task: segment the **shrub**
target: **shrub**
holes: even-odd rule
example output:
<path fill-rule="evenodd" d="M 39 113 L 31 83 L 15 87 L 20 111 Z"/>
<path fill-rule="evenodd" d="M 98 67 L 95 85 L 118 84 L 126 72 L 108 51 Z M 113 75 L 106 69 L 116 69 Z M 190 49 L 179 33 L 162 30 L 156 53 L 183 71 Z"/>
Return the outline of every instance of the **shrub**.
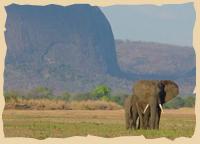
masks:
<path fill-rule="evenodd" d="M 34 98 L 38 99 L 36 98 L 42 99 L 46 98 L 44 99 L 50 99 L 54 98 L 54 96 L 52 90 L 48 88 L 41 86 L 39 86 L 34 88 L 29 92 L 28 96 L 29 98 L 33 98 L 36 99 Z"/>
<path fill-rule="evenodd" d="M 96 99 L 101 99 L 103 96 L 104 98 L 103 99 L 109 99 L 110 97 L 111 92 L 111 88 L 107 87 L 109 86 L 103 85 L 99 85 L 97 86 L 93 89 L 91 93 L 95 100 Z"/>
<path fill-rule="evenodd" d="M 177 96 L 179 97 L 176 97 L 170 101 L 164 104 L 164 107 L 167 108 L 173 108 L 188 107 L 194 107 L 195 103 L 195 96 L 191 96 L 183 97 Z"/>
<path fill-rule="evenodd" d="M 95 101 L 97 100 L 76 101 L 67 102 L 63 100 L 58 100 L 54 99 L 48 100 L 50 99 L 28 99 L 30 100 L 24 99 L 19 99 L 18 102 L 15 103 L 9 102 L 6 103 L 5 109 L 26 109 L 45 110 L 112 110 L 119 109 L 122 107 L 117 104 L 113 102 L 99 101 L 101 100 Z"/>
<path fill-rule="evenodd" d="M 74 101 L 70 102 L 70 105 L 71 109 L 76 110 L 112 110 L 121 109 L 122 107 L 117 104 L 113 102 L 109 102 L 97 100 L 93 101 L 95 100 L 86 100 L 88 101 L 83 101 L 77 102 L 79 101 Z"/>
<path fill-rule="evenodd" d="M 94 100 L 95 99 L 92 95 L 91 93 L 76 93 L 78 94 L 73 94 L 75 95 L 71 96 L 71 100 L 76 101 L 90 100 Z"/>
<path fill-rule="evenodd" d="M 194 107 L 195 105 L 195 96 L 189 96 L 185 98 L 184 101 L 185 101 L 184 106 L 187 107 Z"/>
<path fill-rule="evenodd" d="M 66 92 L 63 93 L 55 98 L 58 99 L 66 101 L 69 101 L 71 97 L 70 93 Z"/>
<path fill-rule="evenodd" d="M 183 98 L 179 97 L 176 97 L 163 105 L 165 106 L 163 107 L 168 108 L 175 108 L 176 109 L 184 106 L 184 102 Z"/>
<path fill-rule="evenodd" d="M 17 102 L 18 100 L 21 96 L 20 92 L 18 91 L 10 90 L 12 91 L 8 91 L 4 92 L 5 103 L 6 102 L 11 102 L 9 101 Z"/>
<path fill-rule="evenodd" d="M 123 105 L 125 98 L 129 95 L 125 94 L 114 94 L 116 95 L 111 95 L 111 96 L 110 100 L 119 104 L 119 105 Z"/>

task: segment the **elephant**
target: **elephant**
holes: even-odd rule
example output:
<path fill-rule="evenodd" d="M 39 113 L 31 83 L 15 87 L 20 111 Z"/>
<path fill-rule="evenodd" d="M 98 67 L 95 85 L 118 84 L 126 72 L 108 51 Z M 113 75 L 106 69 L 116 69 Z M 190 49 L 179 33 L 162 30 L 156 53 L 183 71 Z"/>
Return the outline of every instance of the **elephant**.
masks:
<path fill-rule="evenodd" d="M 130 129 L 134 128 L 134 129 L 138 128 L 139 124 L 138 123 L 138 127 L 137 124 L 138 114 L 135 103 L 134 104 L 134 100 L 132 100 L 133 97 L 132 96 L 128 96 L 125 100 L 124 103 L 125 115 L 125 119 L 126 129 Z"/>
<path fill-rule="evenodd" d="M 138 128 L 148 129 L 159 129 L 159 125 L 160 117 L 162 111 L 162 107 L 165 102 L 167 102 L 175 97 L 179 94 L 179 89 L 178 85 L 174 82 L 170 80 L 138 80 L 133 86 L 133 92 L 131 97 L 125 101 L 125 110 L 126 128 L 130 128 L 134 127 L 134 129 L 137 128 L 136 123 L 138 116 L 139 118 L 139 124 Z"/>

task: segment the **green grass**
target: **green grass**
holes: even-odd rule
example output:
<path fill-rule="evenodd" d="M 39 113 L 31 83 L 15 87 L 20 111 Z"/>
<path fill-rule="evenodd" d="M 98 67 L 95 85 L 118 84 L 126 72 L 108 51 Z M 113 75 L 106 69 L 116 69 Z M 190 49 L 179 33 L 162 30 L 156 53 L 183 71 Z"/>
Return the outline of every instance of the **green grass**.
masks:
<path fill-rule="evenodd" d="M 28 137 L 40 139 L 44 139 L 50 137 L 54 137 L 61 138 L 73 136 L 87 136 L 88 134 L 97 136 L 106 137 L 132 136 L 135 135 L 143 135 L 148 138 L 166 137 L 172 139 L 183 136 L 186 137 L 190 137 L 193 135 L 195 124 L 195 119 L 194 115 L 163 115 L 161 119 L 160 130 L 126 130 L 124 124 L 123 111 L 119 110 L 117 111 L 73 111 L 69 112 L 71 113 L 66 112 L 52 111 L 48 112 L 42 111 L 17 111 L 14 110 L 10 111 L 4 111 L 3 117 L 4 127 L 4 132 L 6 137 Z M 82 115 L 78 115 L 81 112 Z"/>

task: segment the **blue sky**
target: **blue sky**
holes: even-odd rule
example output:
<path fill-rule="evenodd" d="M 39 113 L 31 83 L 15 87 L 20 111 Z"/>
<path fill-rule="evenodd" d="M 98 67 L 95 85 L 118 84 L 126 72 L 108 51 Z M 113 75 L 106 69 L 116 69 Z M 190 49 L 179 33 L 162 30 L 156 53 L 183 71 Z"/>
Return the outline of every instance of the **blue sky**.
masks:
<path fill-rule="evenodd" d="M 156 42 L 186 46 L 192 46 L 192 36 L 195 19 L 195 11 L 192 3 L 186 3 L 188 4 L 166 5 L 161 6 L 149 5 L 117 5 L 106 7 L 101 7 L 101 9 L 106 16 L 110 23 L 112 28 L 115 39 L 122 39 L 126 40 L 127 39 L 135 41 L 149 41 Z"/>

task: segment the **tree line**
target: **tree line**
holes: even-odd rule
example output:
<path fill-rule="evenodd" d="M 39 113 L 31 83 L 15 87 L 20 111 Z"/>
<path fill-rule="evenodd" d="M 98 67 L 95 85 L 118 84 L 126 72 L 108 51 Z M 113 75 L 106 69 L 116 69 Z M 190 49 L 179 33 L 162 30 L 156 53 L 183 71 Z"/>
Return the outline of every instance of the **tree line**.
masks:
<path fill-rule="evenodd" d="M 17 101 L 19 99 L 45 99 L 58 100 L 62 100 L 67 102 L 72 101 L 94 100 L 111 101 L 123 106 L 124 100 L 128 95 L 127 93 L 113 93 L 111 88 L 105 85 L 99 85 L 94 88 L 90 90 L 92 91 L 81 93 L 75 93 L 63 92 L 57 95 L 56 96 L 53 92 L 53 90 L 43 86 L 38 86 L 32 89 L 27 92 L 18 91 L 14 90 L 8 90 L 4 91 L 5 102 L 13 101 Z M 190 107 L 194 107 L 195 103 L 195 96 L 191 96 L 193 95 L 184 97 L 179 96 L 175 97 L 175 98 L 168 102 L 164 104 L 164 107 L 169 109 L 170 108 Z"/>

